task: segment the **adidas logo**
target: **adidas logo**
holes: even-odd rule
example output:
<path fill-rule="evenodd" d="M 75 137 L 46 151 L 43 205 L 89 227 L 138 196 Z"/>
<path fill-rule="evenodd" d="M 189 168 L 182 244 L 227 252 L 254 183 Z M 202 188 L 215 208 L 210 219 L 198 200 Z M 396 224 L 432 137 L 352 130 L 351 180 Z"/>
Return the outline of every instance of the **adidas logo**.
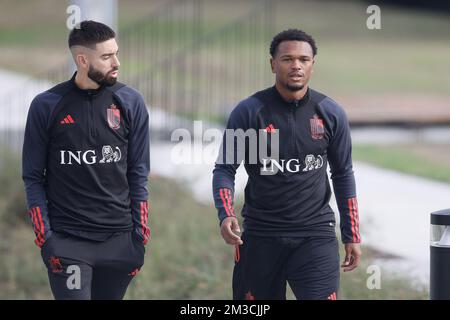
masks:
<path fill-rule="evenodd" d="M 274 124 L 269 124 L 264 131 L 268 133 L 274 133 L 276 130 L 273 125 Z"/>
<path fill-rule="evenodd" d="M 72 115 L 67 115 L 61 122 L 60 120 L 60 124 L 71 124 L 75 123 L 75 122 L 71 116 Z"/>

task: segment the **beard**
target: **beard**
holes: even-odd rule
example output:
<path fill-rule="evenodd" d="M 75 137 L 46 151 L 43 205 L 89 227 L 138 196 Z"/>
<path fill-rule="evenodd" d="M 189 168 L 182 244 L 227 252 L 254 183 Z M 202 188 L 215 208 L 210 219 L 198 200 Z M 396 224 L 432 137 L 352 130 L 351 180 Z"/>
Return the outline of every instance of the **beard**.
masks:
<path fill-rule="evenodd" d="M 291 85 L 288 83 L 286 83 L 285 86 L 285 88 L 292 92 L 296 92 L 302 90 L 304 87 L 304 85 Z"/>
<path fill-rule="evenodd" d="M 112 78 L 109 74 L 114 71 L 118 70 L 118 67 L 116 67 L 110 71 L 105 74 L 104 74 L 100 71 L 95 69 L 91 64 L 89 68 L 87 76 L 93 81 L 97 83 L 98 85 L 103 86 L 110 86 L 114 85 L 117 81 L 117 78 L 113 77 Z"/>

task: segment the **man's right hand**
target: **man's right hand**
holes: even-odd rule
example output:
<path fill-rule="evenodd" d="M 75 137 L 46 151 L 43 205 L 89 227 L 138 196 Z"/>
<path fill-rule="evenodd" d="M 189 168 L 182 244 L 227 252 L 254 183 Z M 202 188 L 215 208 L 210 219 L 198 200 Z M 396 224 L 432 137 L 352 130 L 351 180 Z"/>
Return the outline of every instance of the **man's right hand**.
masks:
<path fill-rule="evenodd" d="M 236 217 L 227 217 L 222 221 L 221 228 L 221 234 L 226 243 L 232 245 L 242 245 L 243 241 L 241 239 L 240 235 L 237 234 L 241 232 L 241 231 Z"/>

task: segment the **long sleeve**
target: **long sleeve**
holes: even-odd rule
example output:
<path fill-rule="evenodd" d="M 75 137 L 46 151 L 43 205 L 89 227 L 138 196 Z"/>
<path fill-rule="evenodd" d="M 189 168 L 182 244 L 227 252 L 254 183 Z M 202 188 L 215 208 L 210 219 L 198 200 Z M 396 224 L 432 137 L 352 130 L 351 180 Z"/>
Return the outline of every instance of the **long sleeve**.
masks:
<path fill-rule="evenodd" d="M 225 217 L 236 216 L 234 210 L 233 204 L 234 194 L 234 187 L 235 177 L 236 171 L 239 165 L 237 164 L 225 164 L 225 162 L 221 163 L 220 164 L 218 160 L 213 171 L 213 194 L 215 206 L 218 211 L 218 216 L 221 224 Z M 224 139 L 225 141 L 225 134 Z"/>
<path fill-rule="evenodd" d="M 44 186 L 49 138 L 48 128 L 49 106 L 54 105 L 59 97 L 46 93 L 40 95 L 33 100 L 29 109 L 25 131 L 22 158 L 22 176 L 25 186 L 27 201 L 28 211 L 36 236 L 35 242 L 40 248 L 51 235 L 51 230 L 47 206 L 46 195 Z"/>
<path fill-rule="evenodd" d="M 351 153 L 352 147 L 349 124 L 346 115 L 340 107 L 336 109 L 336 123 L 333 129 L 333 136 L 328 151 L 328 158 L 331 170 L 331 178 L 333 182 L 334 191 L 340 215 L 340 223 L 341 235 L 343 243 L 361 243 L 361 238 L 359 232 L 359 218 L 355 180 L 353 170 Z"/>
<path fill-rule="evenodd" d="M 140 94 L 132 111 L 132 118 L 130 128 L 128 151 L 127 176 L 130 192 L 131 208 L 135 234 L 143 244 L 147 244 L 150 234 L 150 229 L 148 225 L 148 177 L 150 169 L 149 134 L 149 117 L 147 109 Z"/>
<path fill-rule="evenodd" d="M 234 195 L 235 179 L 236 171 L 241 163 L 245 158 L 246 154 L 245 137 L 245 131 L 248 127 L 248 120 L 249 118 L 246 103 L 242 102 L 233 110 L 230 116 L 223 137 L 218 157 L 213 172 L 213 182 L 212 180 L 213 195 L 215 206 L 218 211 L 218 217 L 221 223 L 226 217 L 235 216 L 233 205 Z"/>

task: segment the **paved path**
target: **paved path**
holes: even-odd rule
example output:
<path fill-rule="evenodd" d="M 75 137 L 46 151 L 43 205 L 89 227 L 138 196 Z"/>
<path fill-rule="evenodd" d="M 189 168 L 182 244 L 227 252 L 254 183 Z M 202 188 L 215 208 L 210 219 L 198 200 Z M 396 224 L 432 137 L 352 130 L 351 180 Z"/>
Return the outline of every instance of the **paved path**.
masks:
<path fill-rule="evenodd" d="M 361 230 L 366 243 L 385 252 L 390 253 L 406 258 L 408 263 L 393 262 L 390 269 L 396 269 L 401 273 L 416 276 L 425 283 L 429 283 L 429 251 L 430 213 L 436 211 L 450 207 L 450 185 L 433 181 L 396 172 L 377 168 L 366 164 L 355 163 L 355 172 L 357 183 L 360 212 Z"/>

